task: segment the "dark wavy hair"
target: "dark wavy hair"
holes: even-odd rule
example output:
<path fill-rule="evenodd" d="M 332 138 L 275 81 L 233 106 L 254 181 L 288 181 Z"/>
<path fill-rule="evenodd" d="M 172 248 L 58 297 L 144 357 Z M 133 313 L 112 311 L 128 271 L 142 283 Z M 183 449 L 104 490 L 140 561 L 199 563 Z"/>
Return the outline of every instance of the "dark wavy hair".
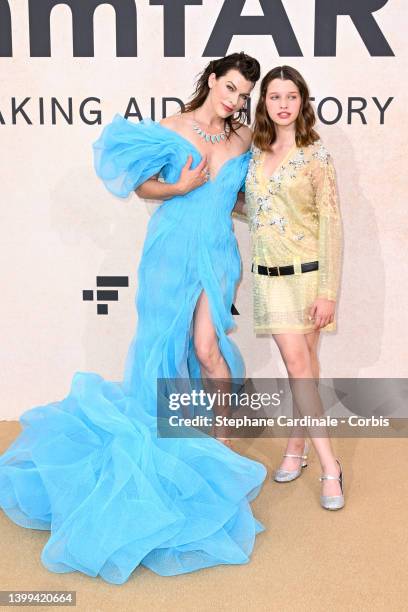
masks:
<path fill-rule="evenodd" d="M 190 112 L 195 110 L 202 106 L 207 97 L 210 90 L 208 83 L 209 76 L 214 72 L 217 79 L 226 74 L 229 70 L 234 69 L 238 70 L 245 79 L 255 84 L 260 79 L 260 64 L 256 59 L 242 52 L 238 53 L 234 53 L 216 60 L 212 60 L 198 76 L 195 86 L 195 90 L 190 101 L 185 106 L 184 112 Z M 227 133 L 227 137 L 234 131 L 238 129 L 248 117 L 248 109 L 246 105 L 237 113 L 225 119 L 225 123 L 228 128 Z"/>
<path fill-rule="evenodd" d="M 266 94 L 269 83 L 276 78 L 283 80 L 289 80 L 296 84 L 302 100 L 299 114 L 296 121 L 296 143 L 298 147 L 311 145 L 320 138 L 318 134 L 313 128 L 316 121 L 315 113 L 310 101 L 309 89 L 305 80 L 302 76 L 295 68 L 285 65 L 274 68 L 267 73 L 262 80 L 260 90 L 260 96 L 256 107 L 254 127 L 254 137 L 253 141 L 255 145 L 262 150 L 268 150 L 271 144 L 275 143 L 276 137 L 276 132 L 274 124 L 267 113 L 266 104 Z"/>

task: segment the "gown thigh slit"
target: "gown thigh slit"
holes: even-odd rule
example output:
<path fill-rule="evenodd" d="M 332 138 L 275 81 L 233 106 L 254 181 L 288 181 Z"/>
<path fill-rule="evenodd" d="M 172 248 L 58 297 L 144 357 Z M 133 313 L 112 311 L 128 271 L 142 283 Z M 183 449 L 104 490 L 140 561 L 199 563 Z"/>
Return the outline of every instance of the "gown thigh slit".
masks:
<path fill-rule="evenodd" d="M 196 321 L 196 317 L 198 310 L 198 302 L 202 296 L 206 296 L 208 307 L 208 322 L 206 321 L 205 325 L 205 329 L 211 328 L 211 333 L 214 337 L 214 340 L 217 344 L 220 353 L 229 371 L 228 377 L 232 376 L 231 375 L 231 370 L 229 365 L 222 351 L 221 344 L 221 335 L 225 335 L 225 330 L 220 330 L 218 325 L 218 329 L 214 322 L 214 318 L 215 319 L 213 310 L 212 310 L 210 301 L 204 288 L 200 293 L 194 311 L 192 326 L 193 326 L 193 336 L 194 344 L 196 344 L 195 340 L 196 340 L 195 336 L 198 332 L 197 327 L 199 325 Z M 202 335 L 203 331 L 201 330 L 200 334 Z"/>

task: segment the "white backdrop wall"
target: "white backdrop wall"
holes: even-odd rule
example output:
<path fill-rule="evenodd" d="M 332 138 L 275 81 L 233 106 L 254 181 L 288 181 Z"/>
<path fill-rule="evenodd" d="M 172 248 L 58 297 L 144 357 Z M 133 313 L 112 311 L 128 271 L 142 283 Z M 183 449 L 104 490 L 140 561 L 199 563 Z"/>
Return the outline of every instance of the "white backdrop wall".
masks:
<path fill-rule="evenodd" d="M 46 1 L 0 0 L 0 125 L 2 298 L 1 303 L 1 418 L 17 418 L 26 408 L 60 399 L 68 393 L 74 371 L 95 371 L 110 380 L 121 380 L 126 352 L 138 322 L 135 309 L 136 273 L 149 215 L 149 206 L 134 195 L 123 201 L 109 194 L 94 173 L 91 145 L 116 112 L 125 114 L 132 97 L 143 117 L 161 118 L 163 98 L 189 99 L 196 75 L 210 59 L 202 55 L 224 2 L 207 0 L 185 8 L 185 56 L 164 57 L 163 6 L 151 5 L 148 0 L 134 2 L 137 9 L 137 57 L 116 57 L 115 11 L 109 2 L 96 8 L 94 18 L 94 57 L 74 57 L 71 8 L 76 2 L 58 3 L 51 12 L 51 57 L 34 57 L 30 49 L 29 8 L 33 34 Z M 319 58 L 315 54 L 315 1 L 282 0 L 303 56 L 281 56 L 271 35 L 235 35 L 225 53 L 243 50 L 259 59 L 263 74 L 275 65 L 291 64 L 305 75 L 322 116 L 317 129 L 334 158 L 337 170 L 344 228 L 344 258 L 337 333 L 324 336 L 320 345 L 322 376 L 349 377 L 407 376 L 407 270 L 406 132 L 406 1 L 394 0 L 370 3 L 384 6 L 372 14 L 394 55 L 372 55 L 350 17 L 342 16 L 337 19 L 337 55 Z M 233 337 L 242 350 L 250 376 L 285 375 L 282 363 L 272 338 L 253 335 L 248 228 L 242 221 L 234 221 L 243 261 L 243 277 L 235 303 L 240 313 Z M 83 290 L 96 290 L 96 276 L 128 276 L 130 286 L 119 288 L 119 301 L 108 303 L 108 315 L 98 315 L 96 301 L 83 301 Z M 72 98 L 73 123 L 69 125 L 59 111 L 52 123 L 51 106 L 53 96 L 67 113 Z M 242 16 L 260 16 L 264 13 L 259 0 L 246 0 Z M 348 120 L 348 104 L 355 108 L 367 103 L 362 115 L 354 112 Z M 179 110 L 175 101 L 167 105 L 168 115 Z M 12 37 L 12 53 L 7 46 L 7 31 Z M 381 122 L 380 110 L 391 97 Z M 22 111 L 12 111 L 27 98 Z M 253 95 L 253 107 L 258 96 L 258 86 Z M 11 28 L 7 28 L 8 8 Z"/>

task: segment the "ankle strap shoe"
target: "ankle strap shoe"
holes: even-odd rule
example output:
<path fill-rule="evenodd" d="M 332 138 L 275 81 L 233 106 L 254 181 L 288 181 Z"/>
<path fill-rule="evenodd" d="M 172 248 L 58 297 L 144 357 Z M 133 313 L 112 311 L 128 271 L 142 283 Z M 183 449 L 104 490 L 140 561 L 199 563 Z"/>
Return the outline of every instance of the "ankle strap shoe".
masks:
<path fill-rule="evenodd" d="M 285 454 L 284 457 L 298 458 L 303 460 L 300 465 L 298 469 L 290 471 L 281 469 L 276 470 L 274 476 L 274 480 L 277 482 L 288 482 L 293 480 L 300 476 L 302 472 L 302 468 L 306 468 L 307 464 L 306 460 L 309 447 L 307 440 L 306 439 L 304 446 L 303 455 L 291 454 Z"/>
<path fill-rule="evenodd" d="M 345 505 L 344 494 L 344 480 L 343 476 L 342 467 L 339 460 L 337 458 L 336 460 L 339 465 L 340 469 L 340 476 L 322 475 L 319 479 L 320 481 L 327 480 L 339 480 L 342 494 L 338 496 L 320 496 L 320 502 L 322 507 L 329 510 L 336 510 L 341 509 Z"/>

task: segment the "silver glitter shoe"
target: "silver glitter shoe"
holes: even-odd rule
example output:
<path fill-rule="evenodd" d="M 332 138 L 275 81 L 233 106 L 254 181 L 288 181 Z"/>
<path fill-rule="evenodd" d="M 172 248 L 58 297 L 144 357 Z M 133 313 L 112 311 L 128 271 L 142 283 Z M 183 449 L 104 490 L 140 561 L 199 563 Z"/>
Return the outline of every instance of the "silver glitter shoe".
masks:
<path fill-rule="evenodd" d="M 295 479 L 300 476 L 302 472 L 302 468 L 308 466 L 306 461 L 309 448 L 307 440 L 305 440 L 304 449 L 302 455 L 292 454 L 285 454 L 284 457 L 298 458 L 303 460 L 297 470 L 290 471 L 281 469 L 276 470 L 274 477 L 275 482 L 289 482 Z"/>
<path fill-rule="evenodd" d="M 329 510 L 336 510 L 341 509 L 345 505 L 344 496 L 344 491 L 343 487 L 344 483 L 342 467 L 338 459 L 336 460 L 340 467 L 340 473 L 339 477 L 330 475 L 324 475 L 319 478 L 320 481 L 327 480 L 339 480 L 342 494 L 338 496 L 328 496 L 320 495 L 320 502 L 322 507 Z"/>

